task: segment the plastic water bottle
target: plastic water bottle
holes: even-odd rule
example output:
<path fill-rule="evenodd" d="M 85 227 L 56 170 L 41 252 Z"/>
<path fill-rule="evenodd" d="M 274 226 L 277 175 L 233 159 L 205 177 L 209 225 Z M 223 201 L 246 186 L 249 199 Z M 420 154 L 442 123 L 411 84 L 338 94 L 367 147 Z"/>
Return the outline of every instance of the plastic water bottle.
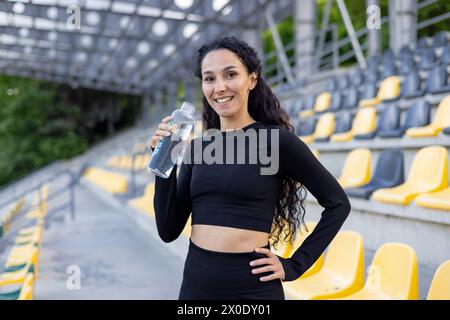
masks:
<path fill-rule="evenodd" d="M 158 176 L 165 178 L 169 177 L 175 165 L 180 162 L 182 158 L 187 145 L 186 142 L 194 126 L 195 120 L 194 116 L 195 106 L 188 102 L 183 102 L 181 108 L 173 111 L 171 120 L 169 121 L 169 125 L 175 125 L 175 129 L 170 136 L 166 136 L 161 139 L 153 152 L 148 165 L 148 170 Z"/>

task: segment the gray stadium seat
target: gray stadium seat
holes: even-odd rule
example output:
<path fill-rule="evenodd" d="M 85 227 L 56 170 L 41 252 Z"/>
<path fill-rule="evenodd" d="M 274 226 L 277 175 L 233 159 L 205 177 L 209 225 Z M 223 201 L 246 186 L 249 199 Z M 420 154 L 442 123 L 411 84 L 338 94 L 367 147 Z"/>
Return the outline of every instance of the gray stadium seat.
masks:
<path fill-rule="evenodd" d="M 395 149 L 393 150 L 386 150 L 381 153 L 378 160 L 373 177 L 370 182 L 360 187 L 344 189 L 344 190 L 348 196 L 369 199 L 372 193 L 378 189 L 394 187 L 404 183 L 403 152 Z"/>

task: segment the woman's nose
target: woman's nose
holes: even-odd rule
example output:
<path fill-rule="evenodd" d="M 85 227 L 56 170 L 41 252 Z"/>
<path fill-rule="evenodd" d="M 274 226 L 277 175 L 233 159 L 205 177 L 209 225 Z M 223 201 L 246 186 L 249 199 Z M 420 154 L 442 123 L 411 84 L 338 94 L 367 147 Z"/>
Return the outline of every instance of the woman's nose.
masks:
<path fill-rule="evenodd" d="M 225 83 L 223 80 L 217 79 L 215 85 L 215 91 L 218 92 L 225 91 L 226 88 Z"/>

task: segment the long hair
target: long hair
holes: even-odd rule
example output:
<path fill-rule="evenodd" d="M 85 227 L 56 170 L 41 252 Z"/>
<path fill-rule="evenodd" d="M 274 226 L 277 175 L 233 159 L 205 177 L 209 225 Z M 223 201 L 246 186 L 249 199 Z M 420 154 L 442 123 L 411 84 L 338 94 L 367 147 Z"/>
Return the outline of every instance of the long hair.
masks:
<path fill-rule="evenodd" d="M 277 125 L 294 132 L 294 127 L 290 124 L 288 115 L 281 107 L 280 102 L 265 81 L 262 75 L 262 66 L 257 54 L 256 50 L 243 41 L 234 37 L 226 37 L 214 40 L 202 46 L 198 51 L 198 54 L 194 76 L 202 80 L 201 69 L 202 62 L 206 54 L 212 51 L 220 49 L 226 49 L 231 51 L 237 55 L 237 56 L 246 67 L 248 74 L 255 72 L 257 76 L 257 81 L 256 86 L 249 92 L 248 107 L 248 111 L 253 119 L 267 125 Z M 287 176 L 283 176 L 282 186 L 277 197 L 276 210 L 269 239 L 276 249 L 283 233 L 285 243 L 287 238 L 292 244 L 295 239 L 297 231 L 300 226 L 300 218 L 307 231 L 304 221 L 305 210 L 304 207 L 304 201 L 306 197 L 306 190 L 301 183 Z M 202 100 L 203 109 L 202 114 L 203 127 L 205 130 L 213 128 L 220 129 L 220 119 L 218 115 L 209 104 L 204 94 Z"/>

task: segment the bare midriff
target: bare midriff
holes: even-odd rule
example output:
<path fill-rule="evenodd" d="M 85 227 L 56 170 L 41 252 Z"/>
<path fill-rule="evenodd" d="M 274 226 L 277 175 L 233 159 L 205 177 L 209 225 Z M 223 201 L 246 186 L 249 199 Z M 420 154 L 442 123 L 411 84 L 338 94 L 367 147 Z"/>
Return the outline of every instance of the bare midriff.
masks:
<path fill-rule="evenodd" d="M 268 244 L 269 234 L 265 232 L 228 227 L 211 225 L 196 224 L 192 225 L 191 236 L 192 242 L 202 248 L 213 251 L 234 253 L 247 252 L 253 252 L 255 248 L 265 247 Z"/>

